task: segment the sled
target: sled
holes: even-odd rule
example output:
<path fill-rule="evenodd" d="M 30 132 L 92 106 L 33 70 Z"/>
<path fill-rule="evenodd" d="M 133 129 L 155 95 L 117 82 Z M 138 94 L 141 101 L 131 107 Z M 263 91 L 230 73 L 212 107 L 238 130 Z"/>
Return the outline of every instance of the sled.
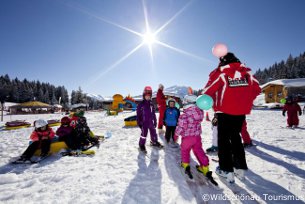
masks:
<path fill-rule="evenodd" d="M 13 130 L 17 129 L 30 127 L 31 125 L 30 123 L 22 120 L 18 120 L 14 121 L 8 122 L 5 124 L 4 130 Z"/>

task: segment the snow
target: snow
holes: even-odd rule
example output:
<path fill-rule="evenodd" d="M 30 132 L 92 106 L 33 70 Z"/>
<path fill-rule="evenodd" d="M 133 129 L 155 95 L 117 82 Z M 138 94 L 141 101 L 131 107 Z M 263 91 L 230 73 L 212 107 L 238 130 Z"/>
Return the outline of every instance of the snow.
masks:
<path fill-rule="evenodd" d="M 261 86 L 262 89 L 266 87 L 270 84 L 277 85 L 284 85 L 286 87 L 305 87 L 305 78 L 299 78 L 295 79 L 282 79 L 271 81 Z"/>
<path fill-rule="evenodd" d="M 132 112 L 124 112 L 116 116 L 106 116 L 106 112 L 86 112 L 88 123 L 94 133 L 105 135 L 108 130 L 112 136 L 104 141 L 94 156 L 74 157 L 62 157 L 58 155 L 53 155 L 39 164 L 27 165 L 10 165 L 9 161 L 23 152 L 28 145 L 28 139 L 33 127 L 16 130 L 6 131 L 0 131 L 0 203 L 156 203 L 204 203 L 203 197 L 212 196 L 218 196 L 217 202 L 210 199 L 209 203 L 229 203 L 228 197 L 232 203 L 291 203 L 291 200 L 284 200 L 284 196 L 297 196 L 305 198 L 305 154 L 304 150 L 305 142 L 305 116 L 300 116 L 300 128 L 292 130 L 284 128 L 286 124 L 286 118 L 281 115 L 281 111 L 275 110 L 253 110 L 251 115 L 247 116 L 248 130 L 254 141 L 258 146 L 246 149 L 246 154 L 249 170 L 246 174 L 246 180 L 242 182 L 236 178 L 236 186 L 230 186 L 222 179 L 215 175 L 214 176 L 219 185 L 218 189 L 209 184 L 192 169 L 195 176 L 195 182 L 188 181 L 184 178 L 179 166 L 180 157 L 178 149 L 166 147 L 163 151 L 150 148 L 147 141 L 148 156 L 141 155 L 137 149 L 141 129 L 124 127 L 124 118 L 136 114 Z M 18 115 L 4 117 L 5 121 L 12 119 L 26 120 L 32 122 L 38 118 L 51 119 L 59 119 L 64 115 L 58 114 L 46 114 L 42 115 Z M 202 139 L 204 149 L 211 147 L 212 137 L 211 122 L 203 121 L 202 126 L 203 130 Z M 210 169 L 214 171 L 218 164 L 210 159 Z M 192 165 L 197 161 L 192 154 Z M 251 195 L 259 200 L 249 200 Z M 209 112 L 210 118 L 214 113 Z M 294 203 L 301 203 L 301 201 L 294 201 Z M 210 158 L 216 158 L 213 154 Z M 162 135 L 159 140 L 163 141 Z"/>

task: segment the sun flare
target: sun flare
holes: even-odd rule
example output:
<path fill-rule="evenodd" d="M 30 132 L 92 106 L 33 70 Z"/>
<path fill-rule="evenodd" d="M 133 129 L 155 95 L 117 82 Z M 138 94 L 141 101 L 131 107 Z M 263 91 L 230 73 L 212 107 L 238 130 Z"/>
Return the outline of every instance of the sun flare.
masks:
<path fill-rule="evenodd" d="M 146 44 L 150 46 L 155 43 L 156 43 L 157 40 L 155 35 L 152 33 L 150 32 L 145 33 L 142 37 L 143 41 L 143 44 Z"/>

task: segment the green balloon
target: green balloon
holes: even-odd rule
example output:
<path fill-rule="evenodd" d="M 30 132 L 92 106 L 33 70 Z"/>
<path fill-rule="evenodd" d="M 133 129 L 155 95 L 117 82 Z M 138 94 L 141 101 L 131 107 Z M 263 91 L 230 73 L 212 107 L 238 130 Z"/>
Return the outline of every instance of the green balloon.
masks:
<path fill-rule="evenodd" d="M 280 103 L 285 104 L 286 103 L 286 99 L 282 98 L 280 101 Z"/>
<path fill-rule="evenodd" d="M 212 108 L 213 104 L 213 99 L 208 95 L 204 94 L 202 95 L 198 97 L 197 96 L 196 102 L 196 104 L 200 109 L 204 110 L 208 110 Z"/>

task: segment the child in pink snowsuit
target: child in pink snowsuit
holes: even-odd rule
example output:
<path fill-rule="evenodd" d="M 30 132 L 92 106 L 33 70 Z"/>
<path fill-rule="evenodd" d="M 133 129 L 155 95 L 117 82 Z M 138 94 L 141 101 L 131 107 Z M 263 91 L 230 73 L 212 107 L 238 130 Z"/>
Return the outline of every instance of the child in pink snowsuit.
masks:
<path fill-rule="evenodd" d="M 200 164 L 200 167 L 197 169 L 205 175 L 209 170 L 209 160 L 204 151 L 202 147 L 201 136 L 202 131 L 201 128 L 201 123 L 204 117 L 204 112 L 195 105 L 196 99 L 197 97 L 193 95 L 188 95 L 183 99 L 184 109 L 183 113 L 179 119 L 177 128 L 175 132 L 177 136 L 181 135 L 182 139 L 181 146 L 181 159 L 182 161 L 181 166 L 185 169 L 186 173 L 190 170 L 189 164 L 190 162 L 190 151 L 193 150 L 193 152 Z"/>

